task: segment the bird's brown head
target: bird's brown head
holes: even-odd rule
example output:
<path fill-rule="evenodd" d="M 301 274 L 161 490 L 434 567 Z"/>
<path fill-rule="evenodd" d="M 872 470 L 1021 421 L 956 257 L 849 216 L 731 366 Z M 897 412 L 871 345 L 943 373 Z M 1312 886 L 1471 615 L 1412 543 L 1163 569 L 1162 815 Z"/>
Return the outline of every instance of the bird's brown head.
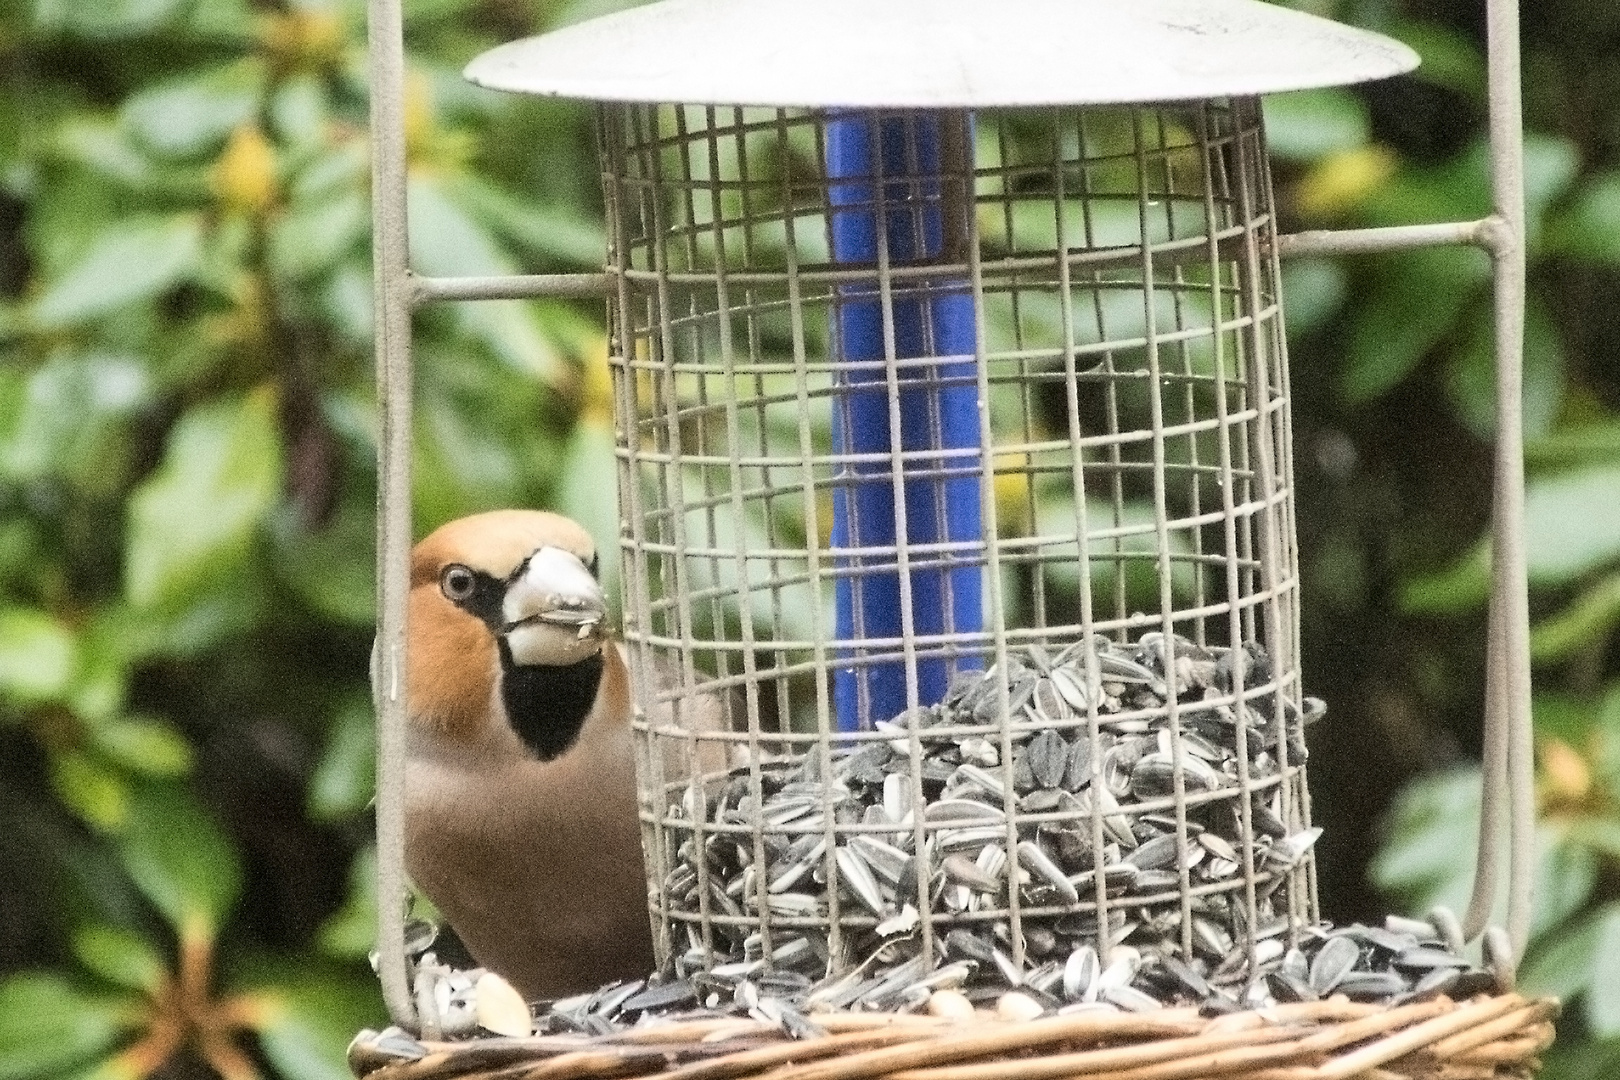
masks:
<path fill-rule="evenodd" d="M 548 512 L 509 510 L 474 515 L 445 524 L 413 549 L 409 631 L 409 694 L 413 722 L 450 737 L 472 738 L 490 721 L 491 703 L 499 701 L 511 726 L 529 749 L 544 761 L 563 753 L 573 743 L 594 702 L 603 673 L 606 603 L 597 576 L 597 555 L 589 533 L 568 518 Z"/>

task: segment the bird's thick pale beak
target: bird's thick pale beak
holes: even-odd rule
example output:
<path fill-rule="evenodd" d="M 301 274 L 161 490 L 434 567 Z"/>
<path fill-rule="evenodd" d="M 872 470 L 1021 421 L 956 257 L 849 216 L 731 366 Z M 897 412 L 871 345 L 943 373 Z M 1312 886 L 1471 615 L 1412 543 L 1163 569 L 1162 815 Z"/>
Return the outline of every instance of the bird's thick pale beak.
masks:
<path fill-rule="evenodd" d="M 533 553 L 517 578 L 508 583 L 502 606 L 503 632 L 516 663 L 553 665 L 574 663 L 598 650 L 607 608 L 601 585 L 579 558 L 564 549 L 546 546 Z"/>

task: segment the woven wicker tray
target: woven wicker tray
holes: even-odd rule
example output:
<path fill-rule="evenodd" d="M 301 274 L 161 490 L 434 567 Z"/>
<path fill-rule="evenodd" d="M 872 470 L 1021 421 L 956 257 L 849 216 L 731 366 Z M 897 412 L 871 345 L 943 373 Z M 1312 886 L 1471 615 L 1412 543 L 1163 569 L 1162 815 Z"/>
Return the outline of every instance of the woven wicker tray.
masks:
<path fill-rule="evenodd" d="M 1142 1014 L 1060 1016 L 1020 1022 L 992 1019 L 954 1020 L 887 1014 L 833 1013 L 813 1017 L 826 1035 L 794 1041 L 772 1024 L 728 1018 L 683 1021 L 597 1037 L 480 1038 L 463 1042 L 410 1043 L 364 1031 L 349 1048 L 350 1067 L 362 1080 L 581 1080 L 657 1076 L 661 1080 L 728 1080 L 768 1076 L 772 1080 L 1045 1080 L 1072 1077 L 1094 1080 L 1500 1080 L 1531 1077 L 1540 1067 L 1538 1056 L 1551 1042 L 1559 1003 L 1507 994 L 1459 1003 L 1444 998 L 1392 1007 L 1353 1003 L 1342 997 L 1206 1019 L 1190 1008 Z"/>

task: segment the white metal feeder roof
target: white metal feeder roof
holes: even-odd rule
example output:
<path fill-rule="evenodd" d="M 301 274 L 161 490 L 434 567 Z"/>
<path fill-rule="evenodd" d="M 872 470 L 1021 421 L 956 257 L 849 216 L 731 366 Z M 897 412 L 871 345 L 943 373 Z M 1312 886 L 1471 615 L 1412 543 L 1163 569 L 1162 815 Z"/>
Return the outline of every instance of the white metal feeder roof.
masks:
<path fill-rule="evenodd" d="M 1388 37 L 1254 0 L 817 0 L 663 0 L 494 48 L 468 64 L 466 78 L 493 89 L 598 101 L 780 106 L 959 108 L 1138 103 L 1249 95 L 1368 81 L 1409 71 L 1420 62 L 1414 51 Z"/>

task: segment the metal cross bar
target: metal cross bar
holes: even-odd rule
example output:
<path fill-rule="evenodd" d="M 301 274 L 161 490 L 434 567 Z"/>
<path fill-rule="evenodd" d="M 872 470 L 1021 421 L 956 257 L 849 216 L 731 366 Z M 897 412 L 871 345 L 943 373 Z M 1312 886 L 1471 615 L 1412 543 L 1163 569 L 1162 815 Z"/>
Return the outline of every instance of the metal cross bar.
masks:
<path fill-rule="evenodd" d="M 1283 258 L 1330 255 L 1379 253 L 1437 246 L 1477 246 L 1492 252 L 1505 238 L 1501 221 L 1495 217 L 1472 221 L 1342 230 L 1318 230 L 1280 235 L 1277 239 L 1277 254 Z M 413 306 L 437 302 L 548 298 L 606 298 L 614 288 L 613 275 L 594 273 L 549 274 L 472 277 L 431 277 L 410 273 L 408 295 Z M 937 273 L 937 267 L 928 267 L 926 273 Z M 849 271 L 847 276 L 857 277 L 859 272 Z M 1126 254 L 1119 261 L 1137 256 Z"/>

